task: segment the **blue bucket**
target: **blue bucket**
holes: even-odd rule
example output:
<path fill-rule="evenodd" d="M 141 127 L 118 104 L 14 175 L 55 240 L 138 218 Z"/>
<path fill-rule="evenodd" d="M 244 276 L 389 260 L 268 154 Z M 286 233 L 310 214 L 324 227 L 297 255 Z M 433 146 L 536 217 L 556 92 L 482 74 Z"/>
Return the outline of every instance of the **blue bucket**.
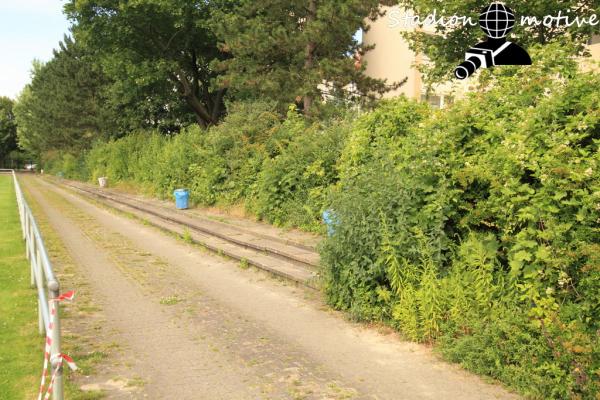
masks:
<path fill-rule="evenodd" d="M 335 232 L 335 228 L 337 223 L 337 219 L 335 214 L 333 210 L 330 209 L 326 210 L 322 213 L 323 222 L 326 224 L 328 236 L 332 236 Z"/>
<path fill-rule="evenodd" d="M 186 189 L 177 189 L 173 193 L 175 197 L 176 204 L 176 208 L 179 209 L 186 209 L 188 208 L 189 198 L 189 191 Z"/>

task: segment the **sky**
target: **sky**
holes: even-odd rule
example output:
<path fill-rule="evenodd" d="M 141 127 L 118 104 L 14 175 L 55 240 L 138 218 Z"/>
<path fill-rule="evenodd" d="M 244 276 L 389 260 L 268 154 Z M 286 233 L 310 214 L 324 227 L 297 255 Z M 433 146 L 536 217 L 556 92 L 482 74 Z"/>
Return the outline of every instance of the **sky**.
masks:
<path fill-rule="evenodd" d="M 0 0 L 0 96 L 15 98 L 30 80 L 31 65 L 34 59 L 48 61 L 52 56 L 52 50 L 58 47 L 58 43 L 69 30 L 69 24 L 62 12 L 64 0 Z"/>

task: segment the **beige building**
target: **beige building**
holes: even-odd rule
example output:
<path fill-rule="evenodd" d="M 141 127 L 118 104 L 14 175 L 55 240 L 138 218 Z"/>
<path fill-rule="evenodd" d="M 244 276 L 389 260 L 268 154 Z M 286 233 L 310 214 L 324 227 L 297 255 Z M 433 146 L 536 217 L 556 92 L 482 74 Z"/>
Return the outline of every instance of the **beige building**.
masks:
<path fill-rule="evenodd" d="M 590 59 L 594 62 L 600 61 L 600 35 L 596 35 L 590 39 L 588 43 L 588 48 L 590 52 L 591 55 Z"/>
<path fill-rule="evenodd" d="M 406 83 L 396 90 L 388 92 L 384 97 L 393 97 L 403 94 L 410 98 L 427 101 L 434 107 L 443 107 L 456 97 L 469 90 L 468 80 L 462 81 L 455 80 L 446 84 L 435 87 L 428 93 L 421 76 L 416 67 L 420 63 L 428 62 L 425 57 L 410 50 L 407 42 L 402 38 L 401 33 L 406 31 L 416 29 L 406 25 L 404 17 L 411 14 L 398 6 L 384 8 L 387 14 L 370 24 L 370 29 L 363 33 L 362 41 L 366 45 L 375 45 L 374 49 L 366 53 L 362 60 L 366 65 L 366 73 L 370 76 L 382 79 L 387 79 L 388 83 L 400 82 L 406 79 Z M 600 36 L 596 36 L 589 43 L 591 52 L 595 60 L 600 60 Z M 422 30 L 433 33 L 433 26 L 423 26 Z"/>

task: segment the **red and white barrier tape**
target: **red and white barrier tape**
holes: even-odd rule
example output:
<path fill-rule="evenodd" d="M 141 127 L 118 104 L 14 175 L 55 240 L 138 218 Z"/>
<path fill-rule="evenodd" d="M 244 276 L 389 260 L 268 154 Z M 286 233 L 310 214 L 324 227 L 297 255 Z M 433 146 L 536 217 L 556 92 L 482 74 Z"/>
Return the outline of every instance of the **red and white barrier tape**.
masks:
<path fill-rule="evenodd" d="M 68 301 L 72 301 L 75 295 L 75 291 L 69 291 L 56 298 L 49 301 L 50 311 L 50 319 L 49 324 L 46 330 L 46 338 L 43 370 L 39 392 L 38 396 L 38 400 L 42 400 L 42 396 L 45 400 L 49 399 L 53 391 L 53 386 L 57 375 L 62 365 L 63 361 L 66 361 L 68 366 L 73 370 L 76 370 L 77 368 L 72 358 L 64 354 L 59 354 L 55 355 L 58 359 L 45 395 L 44 394 L 45 385 L 48 374 L 48 366 L 50 362 L 52 339 L 52 333 L 55 327 L 55 321 L 57 312 L 56 303 L 67 300 Z"/>
<path fill-rule="evenodd" d="M 49 400 L 53 392 L 53 388 L 55 380 L 59 370 L 65 361 L 70 368 L 73 372 L 77 367 L 72 358 L 64 354 L 59 354 L 58 357 L 59 358 L 54 372 L 49 383 L 47 391 L 45 397 L 44 395 L 44 400 Z"/>

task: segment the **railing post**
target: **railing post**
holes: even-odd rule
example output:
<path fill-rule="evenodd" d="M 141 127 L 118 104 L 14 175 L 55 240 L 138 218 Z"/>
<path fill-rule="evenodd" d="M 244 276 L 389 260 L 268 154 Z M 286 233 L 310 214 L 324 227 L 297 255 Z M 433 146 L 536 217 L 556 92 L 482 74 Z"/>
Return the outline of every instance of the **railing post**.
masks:
<path fill-rule="evenodd" d="M 55 323 L 51 332 L 52 336 L 51 353 L 51 359 L 52 371 L 55 371 L 58 366 L 58 371 L 56 371 L 56 378 L 54 384 L 53 392 L 52 396 L 53 400 L 64 400 L 63 383 L 63 367 L 61 362 L 60 364 L 61 344 L 60 329 L 59 304 L 56 300 L 60 294 L 59 285 L 57 281 L 51 281 L 47 283 L 50 294 L 50 300 L 55 302 L 54 307 L 56 314 L 52 318 Z"/>
<path fill-rule="evenodd" d="M 35 257 L 32 257 L 32 261 L 31 263 L 33 274 L 34 281 L 33 286 L 38 288 L 38 293 L 43 292 L 44 290 L 44 278 L 43 267 L 39 255 L 39 246 L 36 246 L 37 249 Z M 38 308 L 40 331 L 41 335 L 45 333 L 46 329 L 41 306 L 41 300 L 39 295 L 38 298 Z"/>
<path fill-rule="evenodd" d="M 35 250 L 37 246 L 33 232 L 33 229 L 30 223 L 30 231 L 28 234 L 26 241 L 28 252 L 28 258 L 33 269 L 35 274 L 39 273 L 39 270 L 35 254 Z M 43 286 L 43 275 L 39 275 L 41 276 L 40 280 Z"/>
<path fill-rule="evenodd" d="M 30 286 L 31 288 L 35 288 L 36 286 L 36 280 L 35 273 L 36 275 L 35 269 L 33 263 L 30 263 Z"/>
<path fill-rule="evenodd" d="M 36 275 L 38 271 L 35 265 L 40 265 L 41 257 L 40 259 L 39 251 L 39 247 L 33 244 L 35 248 L 34 247 L 34 252 L 35 256 L 34 257 L 35 263 L 33 262 L 33 258 L 31 263 L 30 264 L 31 270 L 30 285 L 33 289 L 37 286 Z"/>
<path fill-rule="evenodd" d="M 18 209 L 19 211 L 20 223 L 22 231 L 23 232 L 25 232 L 24 219 L 24 210 L 23 206 L 22 193 L 18 185 L 16 175 L 13 170 L 13 178 L 17 200 Z"/>
<path fill-rule="evenodd" d="M 33 252 L 35 244 L 35 236 L 33 224 L 30 221 L 29 228 L 29 241 L 28 239 L 29 245 L 29 258 L 31 261 L 34 257 L 34 252 Z"/>
<path fill-rule="evenodd" d="M 29 219 L 27 213 L 25 213 L 25 216 L 24 221 L 25 219 L 23 234 L 23 238 L 25 241 L 26 254 L 28 261 L 29 259 Z"/>
<path fill-rule="evenodd" d="M 45 336 L 45 329 L 43 316 L 42 309 L 41 301 L 38 297 L 37 305 L 38 303 L 38 321 L 39 333 L 41 336 Z"/>

